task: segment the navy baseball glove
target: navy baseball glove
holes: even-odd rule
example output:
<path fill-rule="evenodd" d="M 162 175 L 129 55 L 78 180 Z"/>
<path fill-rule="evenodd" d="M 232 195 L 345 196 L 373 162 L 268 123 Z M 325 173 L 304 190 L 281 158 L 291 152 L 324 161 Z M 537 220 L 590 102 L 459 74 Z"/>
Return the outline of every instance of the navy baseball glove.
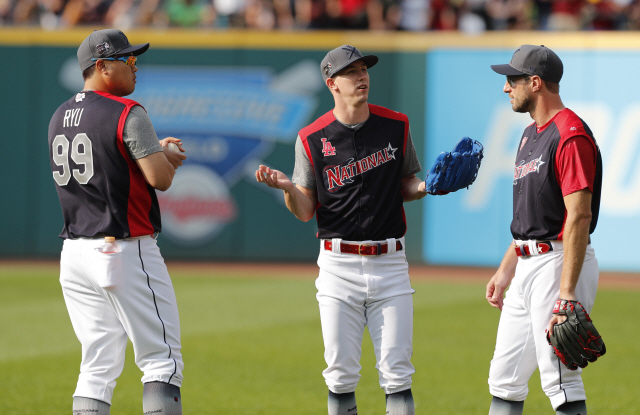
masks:
<path fill-rule="evenodd" d="M 554 325 L 552 333 L 547 333 L 547 339 L 557 356 L 566 367 L 571 370 L 575 370 L 579 367 L 583 368 L 587 366 L 588 362 L 595 362 L 598 358 L 606 353 L 606 347 L 601 337 L 595 327 L 590 317 L 584 308 L 579 302 L 561 299 L 557 301 L 552 314 L 567 315 L 567 320 L 560 324 Z"/>
<path fill-rule="evenodd" d="M 483 147 L 481 143 L 468 137 L 463 137 L 457 144 L 451 152 L 442 152 L 437 158 L 427 173 L 425 181 L 426 192 L 433 195 L 442 195 L 468 187 L 474 182 L 477 176 L 483 156 Z"/>

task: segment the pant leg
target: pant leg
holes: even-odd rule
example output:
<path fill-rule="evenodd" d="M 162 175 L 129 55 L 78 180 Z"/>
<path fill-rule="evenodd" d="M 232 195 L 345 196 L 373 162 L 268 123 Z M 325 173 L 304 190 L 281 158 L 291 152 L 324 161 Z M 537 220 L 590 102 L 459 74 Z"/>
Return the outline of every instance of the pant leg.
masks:
<path fill-rule="evenodd" d="M 528 394 L 528 382 L 537 367 L 535 346 L 529 312 L 526 308 L 522 288 L 528 270 L 519 263 L 516 269 L 516 274 L 506 295 L 500 318 L 494 354 L 490 367 L 489 380 L 490 391 L 492 395 L 505 400 L 524 401 Z"/>
<path fill-rule="evenodd" d="M 361 367 L 360 363 L 363 334 L 366 321 L 363 295 L 357 283 L 340 277 L 321 269 L 316 284 L 318 290 L 317 297 L 320 312 L 322 331 L 325 349 L 324 357 L 328 367 L 322 372 L 327 385 L 330 391 L 340 394 L 354 392 L 359 380 Z"/>
<path fill-rule="evenodd" d="M 537 354 L 537 360 L 540 371 L 542 389 L 549 398 L 554 409 L 567 402 L 586 400 L 586 394 L 581 376 L 582 368 L 574 371 L 568 370 L 559 360 L 546 339 L 545 331 L 552 316 L 552 310 L 555 303 L 558 299 L 563 260 L 563 250 L 548 256 L 546 255 L 539 257 L 546 260 L 539 270 L 540 277 L 532 287 L 531 305 L 533 325 L 535 335 Z M 576 297 L 589 313 L 595 301 L 599 274 L 597 261 L 593 249 L 589 245 L 576 289 Z"/>
<path fill-rule="evenodd" d="M 396 393 L 411 388 L 412 375 L 416 372 L 411 362 L 412 353 L 413 317 L 413 308 L 412 295 L 406 294 L 400 296 L 396 296 L 370 304 L 367 309 L 368 326 L 376 358 L 376 368 L 379 373 L 379 380 L 381 388 L 388 394 Z"/>
<path fill-rule="evenodd" d="M 123 277 L 116 286 L 105 291 L 133 346 L 136 364 L 143 372 L 142 383 L 158 381 L 181 387 L 183 366 L 181 351 L 179 316 L 176 299 L 172 283 L 165 264 L 155 240 L 151 238 L 134 240 L 118 241 L 122 248 L 124 268 Z"/>
<path fill-rule="evenodd" d="M 83 260 L 87 255 L 87 241 L 80 240 L 76 241 L 65 241 L 61 257 L 60 281 L 69 316 L 76 335 L 82 346 L 82 359 L 78 381 L 74 396 L 96 399 L 110 404 L 117 379 L 123 370 L 127 340 L 126 333 L 110 303 L 105 297 L 101 288 L 88 278 L 83 269 Z M 93 263 L 92 267 L 101 269 L 105 264 Z"/>

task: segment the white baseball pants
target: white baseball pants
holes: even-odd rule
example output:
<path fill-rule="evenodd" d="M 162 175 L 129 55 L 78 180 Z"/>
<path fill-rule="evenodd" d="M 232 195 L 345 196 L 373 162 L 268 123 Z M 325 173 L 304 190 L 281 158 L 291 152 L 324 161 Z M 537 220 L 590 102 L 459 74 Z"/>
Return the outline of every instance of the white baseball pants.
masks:
<path fill-rule="evenodd" d="M 547 340 L 545 331 L 552 317 L 552 311 L 555 303 L 558 299 L 564 254 L 561 242 L 552 241 L 553 251 L 540 255 L 518 259 L 515 276 L 506 295 L 499 323 L 496 344 L 488 381 L 492 395 L 506 400 L 523 401 L 528 395 L 528 382 L 537 367 L 540 372 L 542 389 L 549 398 L 554 409 L 567 402 L 585 400 L 586 396 L 581 376 L 582 370 L 570 371 L 557 358 Z M 590 313 L 595 300 L 599 276 L 598 263 L 593 249 L 590 244 L 587 248 L 585 259 L 576 289 L 577 299 Z M 516 241 L 519 245 L 524 241 Z"/>
<path fill-rule="evenodd" d="M 368 327 L 374 350 L 380 385 L 387 394 L 399 392 L 410 388 L 414 369 L 410 361 L 412 354 L 413 312 L 412 295 L 415 291 L 411 288 L 405 251 L 395 251 L 395 239 L 389 244 L 390 252 L 379 256 L 365 256 L 339 253 L 340 239 L 333 239 L 334 252 L 324 250 L 322 243 L 318 263 L 320 270 L 316 283 L 327 367 L 323 372 L 328 389 L 335 393 L 347 393 L 355 391 L 359 379 L 361 351 L 364 328 Z M 400 242 L 405 246 L 403 237 Z"/>
<path fill-rule="evenodd" d="M 95 250 L 104 244 L 104 239 L 92 239 L 86 238 L 65 240 L 61 256 L 61 268 L 60 281 L 70 318 L 75 332 L 82 346 L 82 360 L 79 377 L 74 396 L 96 399 L 110 404 L 117 379 L 123 370 L 127 337 L 132 341 L 136 364 L 143 371 L 142 383 L 158 381 L 181 386 L 183 365 L 181 351 L 179 317 L 173 286 L 156 240 L 148 236 L 115 241 L 122 252 L 105 254 Z"/>

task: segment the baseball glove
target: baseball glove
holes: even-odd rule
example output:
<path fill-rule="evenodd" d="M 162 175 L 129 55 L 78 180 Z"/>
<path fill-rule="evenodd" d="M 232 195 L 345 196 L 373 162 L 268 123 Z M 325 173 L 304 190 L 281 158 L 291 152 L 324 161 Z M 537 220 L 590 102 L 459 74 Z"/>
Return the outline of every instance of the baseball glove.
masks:
<path fill-rule="evenodd" d="M 427 173 L 425 180 L 425 186 L 427 193 L 434 195 L 442 195 L 468 187 L 474 182 L 477 176 L 483 156 L 483 147 L 481 143 L 465 136 L 457 144 L 451 152 L 442 152 L 437 158 Z"/>
<path fill-rule="evenodd" d="M 604 343 L 587 312 L 579 302 L 561 299 L 557 301 L 552 314 L 567 315 L 567 320 L 562 323 L 554 325 L 552 333 L 547 333 L 547 339 L 557 356 L 566 367 L 570 370 L 575 370 L 579 367 L 583 368 L 587 366 L 589 362 L 595 362 L 597 358 L 605 354 L 606 348 Z"/>

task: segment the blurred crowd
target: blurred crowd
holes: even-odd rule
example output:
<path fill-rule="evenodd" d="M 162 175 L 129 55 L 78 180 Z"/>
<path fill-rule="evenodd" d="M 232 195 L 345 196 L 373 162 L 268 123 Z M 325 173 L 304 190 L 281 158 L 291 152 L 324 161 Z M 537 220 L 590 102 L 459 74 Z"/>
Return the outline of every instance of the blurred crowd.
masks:
<path fill-rule="evenodd" d="M 49 29 L 86 25 L 102 25 L 126 29 L 136 27 L 179 27 L 223 29 L 228 28 L 242 28 L 268 30 L 318 29 L 396 31 L 459 31 L 474 33 L 496 30 L 640 30 L 640 0 L 0 0 L 0 25 L 18 25 L 39 26 Z"/>

